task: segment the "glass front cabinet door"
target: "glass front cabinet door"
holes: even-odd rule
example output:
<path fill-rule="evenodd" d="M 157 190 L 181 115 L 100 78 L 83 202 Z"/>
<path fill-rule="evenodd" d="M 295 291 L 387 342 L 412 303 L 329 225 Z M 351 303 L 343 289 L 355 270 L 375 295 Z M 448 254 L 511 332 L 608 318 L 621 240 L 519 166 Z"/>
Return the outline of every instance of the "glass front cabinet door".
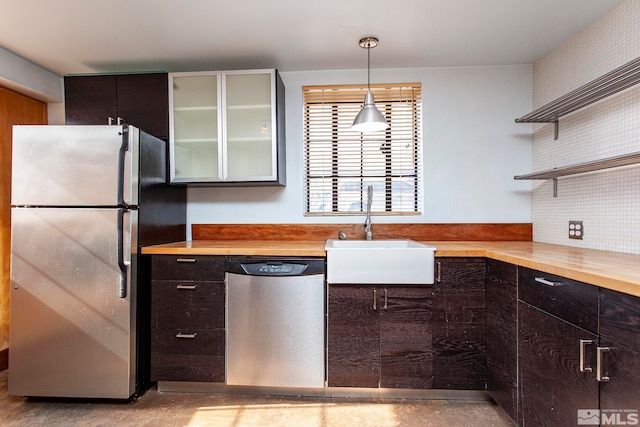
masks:
<path fill-rule="evenodd" d="M 284 86 L 276 69 L 263 70 L 178 73 L 169 74 L 170 96 L 170 142 L 171 182 L 194 185 L 285 185 L 285 165 Z"/>

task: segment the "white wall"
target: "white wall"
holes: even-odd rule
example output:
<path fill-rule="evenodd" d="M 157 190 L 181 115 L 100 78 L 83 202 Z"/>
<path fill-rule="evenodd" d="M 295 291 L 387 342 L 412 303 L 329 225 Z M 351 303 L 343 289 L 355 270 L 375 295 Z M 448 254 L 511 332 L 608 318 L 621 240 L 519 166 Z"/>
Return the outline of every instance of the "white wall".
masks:
<path fill-rule="evenodd" d="M 533 193 L 533 237 L 535 241 L 629 253 L 640 254 L 640 165 L 566 177 L 558 179 L 558 196 L 554 199 L 551 181 L 535 185 Z M 534 69 L 534 106 L 538 107 L 583 85 L 640 56 L 640 1 L 628 0 L 536 62 Z M 538 171 L 640 151 L 640 84 L 634 87 L 560 119 L 560 139 L 553 141 L 552 125 L 535 125 L 533 137 L 533 170 Z M 568 238 L 568 220 L 584 221 L 584 240 L 576 240 Z"/>
<path fill-rule="evenodd" d="M 63 84 L 62 77 L 23 58 L 1 47 L 0 48 L 0 85 L 14 90 L 42 101 L 48 102 L 59 103 L 63 101 Z"/>
<path fill-rule="evenodd" d="M 409 82 L 422 82 L 424 161 L 424 210 L 420 216 L 376 216 L 373 222 L 414 223 L 487 223 L 531 222 L 531 183 L 513 180 L 513 176 L 528 172 L 531 167 L 531 125 L 514 124 L 514 118 L 532 110 L 532 65 L 515 66 L 372 70 L 372 83 Z M 359 222 L 364 218 L 349 216 L 333 217 L 303 216 L 302 85 L 363 83 L 366 79 L 366 70 L 291 72 L 281 73 L 286 89 L 287 187 L 280 188 L 189 188 L 188 223 L 312 223 Z"/>

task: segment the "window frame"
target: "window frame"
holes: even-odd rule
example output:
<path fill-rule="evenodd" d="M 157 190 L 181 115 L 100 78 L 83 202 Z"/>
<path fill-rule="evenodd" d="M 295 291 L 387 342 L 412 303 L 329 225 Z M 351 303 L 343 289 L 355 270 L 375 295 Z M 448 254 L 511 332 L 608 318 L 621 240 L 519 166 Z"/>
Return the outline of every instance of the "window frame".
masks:
<path fill-rule="evenodd" d="M 421 122 L 421 83 L 399 83 L 395 84 L 376 84 L 369 86 L 376 99 L 376 105 L 391 125 L 386 131 L 367 133 L 350 131 L 348 127 L 359 110 L 367 90 L 368 85 L 322 85 L 302 87 L 303 95 L 304 206 L 304 216 L 325 216 L 362 215 L 366 209 L 367 180 L 384 180 L 384 186 L 377 184 L 377 207 L 372 210 L 373 215 L 422 215 L 423 177 L 422 162 L 423 150 Z M 340 171 L 340 164 L 348 162 L 354 168 L 358 160 L 341 162 L 339 148 L 348 144 L 353 151 L 359 139 L 361 152 L 359 161 L 361 170 L 359 175 L 348 174 L 343 176 Z M 360 210 L 347 210 L 341 208 L 340 179 L 360 180 L 359 197 L 352 199 L 351 207 L 358 202 Z M 330 210 L 326 210 L 324 201 L 321 210 L 312 210 L 312 183 L 316 180 L 330 180 Z M 318 161 L 311 149 L 322 143 L 331 145 L 331 172 L 314 176 L 312 162 Z M 390 147 L 385 156 L 383 174 L 372 175 L 373 162 L 365 159 L 365 146 L 370 149 L 377 143 L 381 152 L 385 146 Z M 404 154 L 402 165 L 405 169 L 403 173 L 394 172 L 394 158 L 401 149 L 394 149 L 396 129 L 402 129 L 400 142 L 410 140 L 410 155 Z M 403 180 L 413 180 L 410 203 L 404 202 L 404 196 L 400 197 L 400 208 L 394 208 L 394 195 L 402 192 Z M 325 139 L 313 137 L 310 128 L 319 120 L 319 125 L 324 131 Z M 325 110 L 330 107 L 330 113 L 314 113 L 311 108 L 320 106 Z M 384 208 L 380 208 L 380 188 L 384 188 Z M 347 136 L 348 142 L 340 143 L 341 136 Z M 394 192 L 394 181 L 399 189 Z M 406 173 L 410 166 L 412 173 Z"/>

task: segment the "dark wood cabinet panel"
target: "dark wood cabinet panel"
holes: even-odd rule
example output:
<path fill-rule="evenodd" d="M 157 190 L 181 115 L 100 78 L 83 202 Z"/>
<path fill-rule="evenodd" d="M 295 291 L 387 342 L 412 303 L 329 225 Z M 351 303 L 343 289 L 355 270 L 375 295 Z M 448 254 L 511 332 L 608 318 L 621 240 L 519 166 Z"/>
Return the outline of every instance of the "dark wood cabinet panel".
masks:
<path fill-rule="evenodd" d="M 168 255 L 154 255 L 152 259 L 153 280 L 200 281 L 220 281 L 224 280 L 225 274 L 225 256 L 190 256 Z"/>
<path fill-rule="evenodd" d="M 166 141 L 169 137 L 168 82 L 168 73 L 149 73 L 147 74 L 128 74 L 118 75 L 116 82 L 118 116 L 122 117 L 126 123 L 137 127 L 146 132 Z"/>
<path fill-rule="evenodd" d="M 91 76 L 66 76 L 64 79 L 66 124 L 70 125 L 91 124 L 108 125 L 108 117 L 115 118 L 118 114 L 117 106 L 116 75 L 93 75 Z"/>
<path fill-rule="evenodd" d="M 602 375 L 610 379 L 605 382 L 600 382 L 600 401 L 601 417 L 619 417 L 618 424 L 628 421 L 628 425 L 637 424 L 637 418 L 627 419 L 630 413 L 616 412 L 622 410 L 640 410 L 640 298 L 607 289 L 600 289 L 600 348 L 602 349 L 601 366 Z M 632 417 L 638 417 L 637 413 Z"/>
<path fill-rule="evenodd" d="M 100 75 L 66 76 L 64 80 L 65 92 L 65 112 L 66 124 L 72 125 L 91 124 L 107 125 L 109 116 L 114 119 L 120 117 L 128 124 L 135 126 L 148 133 L 166 141 L 169 136 L 168 73 L 145 73 L 139 74 Z"/>
<path fill-rule="evenodd" d="M 377 306 L 377 290 L 374 296 L 375 287 L 359 286 L 329 286 L 328 293 L 328 338 L 327 369 L 328 385 L 332 387 L 378 387 L 380 374 L 380 343 L 379 315 L 374 306 L 374 299 Z"/>
<path fill-rule="evenodd" d="M 579 372 L 579 348 L 581 339 L 590 340 L 597 344 L 598 336 L 549 314 L 523 302 L 519 302 L 518 311 L 519 397 L 519 411 L 518 424 L 525 426 L 567 426 L 576 424 L 577 409 L 598 409 L 598 384 L 595 378 L 595 372 Z"/>
<path fill-rule="evenodd" d="M 169 255 L 151 255 L 151 380 L 156 381 L 182 381 L 225 382 L 225 300 L 226 284 L 224 280 L 225 274 L 225 256 L 205 256 L 185 257 Z"/>
<path fill-rule="evenodd" d="M 485 389 L 486 379 L 486 265 L 484 258 L 453 258 L 444 257 L 436 259 L 439 278 L 433 286 L 434 299 L 433 308 L 433 388 L 450 389 L 468 389 L 481 390 Z"/>
<path fill-rule="evenodd" d="M 200 381 L 225 382 L 225 330 L 195 329 L 152 329 L 152 338 L 151 378 L 155 381 Z"/>
<path fill-rule="evenodd" d="M 328 292 L 328 385 L 332 387 L 407 388 L 431 388 L 432 362 L 432 336 L 430 327 L 432 302 L 431 289 L 427 287 L 390 286 L 386 288 L 373 286 L 346 286 L 330 285 Z"/>
<path fill-rule="evenodd" d="M 432 301 L 431 290 L 427 287 L 391 287 L 381 288 L 380 335 L 380 347 L 381 371 L 380 386 L 384 388 L 396 388 L 427 389 L 432 387 L 432 348 L 431 313 Z"/>
<path fill-rule="evenodd" d="M 588 284 L 522 267 L 518 267 L 518 294 L 519 299 L 580 327 L 595 333 L 598 333 L 598 308 L 599 288 Z"/>
<path fill-rule="evenodd" d="M 210 328 L 225 329 L 225 282 L 207 282 L 161 281 L 153 280 L 152 285 L 152 327 L 157 328 Z"/>
<path fill-rule="evenodd" d="M 611 340 L 601 337 L 600 347 L 608 350 L 602 354 L 602 374 L 610 379 L 605 382 L 600 382 L 600 409 L 609 416 L 619 410 L 640 410 L 640 352 L 634 350 Z M 626 421 L 626 413 L 621 413 L 621 421 Z M 637 331 L 634 335 L 640 335 Z"/>
<path fill-rule="evenodd" d="M 640 352 L 640 298 L 630 295 L 606 289 L 600 289 L 600 335 L 618 342 L 636 351 Z"/>
<path fill-rule="evenodd" d="M 487 282 L 486 286 L 487 312 L 487 390 L 490 395 L 512 420 L 517 419 L 517 323 L 517 266 L 488 258 L 487 263 Z"/>

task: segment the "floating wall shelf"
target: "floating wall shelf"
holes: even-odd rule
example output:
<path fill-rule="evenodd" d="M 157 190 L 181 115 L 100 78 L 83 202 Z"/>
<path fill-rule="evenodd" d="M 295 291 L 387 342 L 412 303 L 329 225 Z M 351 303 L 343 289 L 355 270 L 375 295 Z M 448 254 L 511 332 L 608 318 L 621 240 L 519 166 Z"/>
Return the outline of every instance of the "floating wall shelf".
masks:
<path fill-rule="evenodd" d="M 555 123 L 554 139 L 558 140 L 559 129 L 558 118 L 564 116 L 635 85 L 640 82 L 640 58 L 637 58 L 614 70 L 535 110 L 530 113 L 514 120 L 517 123 Z"/>
<path fill-rule="evenodd" d="M 517 180 L 541 180 L 552 179 L 554 183 L 553 192 L 553 196 L 557 198 L 557 181 L 558 177 L 590 172 L 600 170 L 636 164 L 640 163 L 640 152 L 635 152 L 629 154 L 611 157 L 599 160 L 587 162 L 569 166 L 557 168 L 539 172 L 523 175 L 513 176 Z"/>

